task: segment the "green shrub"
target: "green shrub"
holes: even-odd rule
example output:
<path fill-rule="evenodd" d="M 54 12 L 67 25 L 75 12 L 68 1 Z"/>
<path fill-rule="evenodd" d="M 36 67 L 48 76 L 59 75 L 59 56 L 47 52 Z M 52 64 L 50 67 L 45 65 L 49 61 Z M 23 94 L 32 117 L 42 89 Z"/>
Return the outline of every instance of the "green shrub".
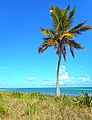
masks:
<path fill-rule="evenodd" d="M 62 100 L 62 96 L 55 96 L 54 99 L 56 102 L 61 102 Z"/>
<path fill-rule="evenodd" d="M 30 93 L 30 98 L 36 98 L 40 100 L 44 100 L 49 99 L 49 95 L 38 93 L 40 92 L 34 92 Z"/>
<path fill-rule="evenodd" d="M 64 104 L 69 104 L 73 103 L 72 99 L 73 98 L 67 95 L 63 95 L 61 96 L 55 96 L 54 99 L 56 102 L 62 102 Z"/>
<path fill-rule="evenodd" d="M 40 94 L 39 92 L 31 92 L 30 95 L 31 98 L 39 98 Z"/>
<path fill-rule="evenodd" d="M 15 91 L 17 92 L 13 92 L 12 91 L 11 96 L 15 98 L 20 98 L 24 96 L 24 93 L 20 91 Z"/>
<path fill-rule="evenodd" d="M 4 107 L 5 106 L 0 106 L 0 114 L 4 115 L 8 112 L 8 108 Z"/>
<path fill-rule="evenodd" d="M 0 93 L 0 99 L 2 99 L 3 98 L 3 94 Z"/>
<path fill-rule="evenodd" d="M 76 104 L 79 104 L 81 106 L 85 106 L 89 107 L 92 106 L 92 96 L 90 94 L 86 93 L 82 93 L 82 94 L 79 95 L 81 96 L 77 96 L 75 100 L 74 100 Z"/>
<path fill-rule="evenodd" d="M 31 104 L 27 104 L 27 111 L 28 115 L 32 117 L 36 112 L 37 106 L 37 104 L 35 103 Z"/>

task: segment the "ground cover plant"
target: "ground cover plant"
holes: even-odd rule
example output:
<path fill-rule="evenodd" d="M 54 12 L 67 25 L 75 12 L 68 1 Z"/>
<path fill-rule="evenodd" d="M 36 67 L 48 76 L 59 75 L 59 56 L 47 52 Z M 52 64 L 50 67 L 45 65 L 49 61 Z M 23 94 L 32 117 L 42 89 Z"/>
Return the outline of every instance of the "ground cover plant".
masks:
<path fill-rule="evenodd" d="M 71 96 L 67 95 L 55 96 L 38 93 L 33 92 L 27 93 L 20 92 L 16 91 L 18 92 L 0 92 L 0 120 L 92 120 L 92 96 L 86 93 L 84 93 L 78 96 Z"/>

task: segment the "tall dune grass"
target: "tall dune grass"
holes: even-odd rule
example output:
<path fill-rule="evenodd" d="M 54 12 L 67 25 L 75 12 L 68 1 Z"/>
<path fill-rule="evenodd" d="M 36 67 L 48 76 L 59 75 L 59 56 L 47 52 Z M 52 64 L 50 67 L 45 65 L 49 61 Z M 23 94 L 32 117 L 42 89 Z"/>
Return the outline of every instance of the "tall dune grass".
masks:
<path fill-rule="evenodd" d="M 0 120 L 92 120 L 92 97 L 88 94 L 86 93 L 76 97 L 68 96 L 69 95 L 57 96 L 53 96 L 37 93 L 33 92 L 33 93 L 13 92 L 0 92 Z"/>

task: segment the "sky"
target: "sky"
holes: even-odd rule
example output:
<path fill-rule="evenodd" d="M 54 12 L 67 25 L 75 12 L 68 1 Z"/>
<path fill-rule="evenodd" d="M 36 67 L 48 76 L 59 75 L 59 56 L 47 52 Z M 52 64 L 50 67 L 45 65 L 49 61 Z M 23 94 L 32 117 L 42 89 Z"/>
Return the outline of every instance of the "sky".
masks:
<path fill-rule="evenodd" d="M 74 17 L 74 21 L 73 25 L 75 25 L 86 20 L 87 20 L 87 24 L 92 25 L 92 0 L 58 0 L 0 0 L 0 88 L 26 88 L 47 87 L 55 87 L 56 83 L 56 71 L 58 59 L 58 57 L 55 52 L 54 48 L 48 48 L 44 53 L 40 54 L 38 52 L 38 48 L 40 45 L 42 41 L 43 36 L 40 30 L 40 25 L 44 28 L 53 28 L 52 23 L 52 21 L 49 10 L 51 4 L 52 5 L 56 6 L 57 5 L 62 8 L 66 8 L 70 3 L 71 9 L 76 5 L 76 12 Z M 74 50 L 75 54 L 75 58 L 72 58 L 72 57 L 69 51 L 67 51 L 67 62 L 65 62 L 62 57 L 61 63 L 60 74 L 60 86 L 63 87 L 92 87 L 92 35 L 92 31 L 87 31 L 80 35 L 74 39 L 83 45 L 85 49 L 83 50 Z"/>

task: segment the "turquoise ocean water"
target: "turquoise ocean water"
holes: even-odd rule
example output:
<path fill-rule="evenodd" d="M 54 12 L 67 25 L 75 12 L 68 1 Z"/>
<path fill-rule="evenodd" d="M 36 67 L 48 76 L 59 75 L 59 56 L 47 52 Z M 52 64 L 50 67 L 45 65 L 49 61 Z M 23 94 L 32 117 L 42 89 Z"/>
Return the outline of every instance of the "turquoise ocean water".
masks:
<path fill-rule="evenodd" d="M 55 95 L 56 91 L 55 93 L 56 89 L 57 88 L 0 88 L 0 91 L 10 91 L 8 92 L 16 91 L 20 91 L 28 93 L 31 92 L 39 92 L 43 94 L 46 94 Z M 73 96 L 77 96 L 81 93 L 83 92 L 88 93 L 92 95 L 92 87 L 63 87 L 59 90 L 61 90 L 61 94 L 65 94 Z"/>

